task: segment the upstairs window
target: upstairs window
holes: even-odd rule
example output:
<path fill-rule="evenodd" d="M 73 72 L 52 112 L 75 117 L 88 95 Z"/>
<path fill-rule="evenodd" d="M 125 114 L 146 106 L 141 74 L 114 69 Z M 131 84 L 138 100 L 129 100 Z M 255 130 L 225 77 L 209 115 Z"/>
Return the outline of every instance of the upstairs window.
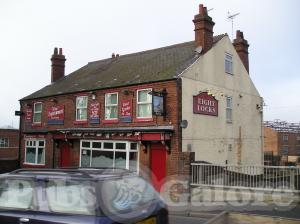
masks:
<path fill-rule="evenodd" d="M 105 120 L 110 120 L 119 118 L 118 117 L 118 93 L 109 93 L 105 95 Z"/>
<path fill-rule="evenodd" d="M 289 151 L 289 147 L 287 146 L 282 146 L 281 151 L 281 155 L 288 155 Z"/>
<path fill-rule="evenodd" d="M 76 120 L 79 121 L 86 121 L 87 119 L 87 111 L 88 97 L 86 96 L 80 96 L 76 98 Z"/>
<path fill-rule="evenodd" d="M 225 72 L 232 75 L 233 73 L 233 56 L 230 54 L 226 53 L 225 56 Z"/>
<path fill-rule="evenodd" d="M 152 116 L 152 95 L 149 94 L 151 90 L 152 89 L 145 89 L 141 90 L 137 90 L 137 117 L 140 118 L 151 118 Z"/>
<path fill-rule="evenodd" d="M 296 145 L 296 155 L 300 156 L 300 145 Z"/>
<path fill-rule="evenodd" d="M 0 148 L 4 148 L 9 147 L 9 139 L 8 138 L 0 137 Z"/>
<path fill-rule="evenodd" d="M 288 141 L 288 135 L 283 135 L 282 138 L 283 141 Z"/>
<path fill-rule="evenodd" d="M 33 123 L 41 123 L 42 111 L 42 103 L 36 103 L 34 104 L 33 117 Z"/>
<path fill-rule="evenodd" d="M 228 123 L 232 123 L 232 97 L 226 97 L 226 120 Z"/>

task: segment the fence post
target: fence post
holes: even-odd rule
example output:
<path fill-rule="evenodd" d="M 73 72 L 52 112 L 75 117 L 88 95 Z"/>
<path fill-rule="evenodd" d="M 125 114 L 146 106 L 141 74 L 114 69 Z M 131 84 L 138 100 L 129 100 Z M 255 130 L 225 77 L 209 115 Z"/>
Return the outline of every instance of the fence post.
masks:
<path fill-rule="evenodd" d="M 291 190 L 295 190 L 295 169 L 291 168 L 290 173 L 290 188 Z"/>

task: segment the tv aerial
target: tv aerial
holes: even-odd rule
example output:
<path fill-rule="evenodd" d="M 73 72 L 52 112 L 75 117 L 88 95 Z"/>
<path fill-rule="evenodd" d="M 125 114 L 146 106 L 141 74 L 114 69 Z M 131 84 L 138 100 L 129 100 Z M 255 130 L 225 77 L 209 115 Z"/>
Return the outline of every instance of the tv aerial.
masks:
<path fill-rule="evenodd" d="M 230 22 L 231 20 L 232 28 L 232 41 L 234 37 L 233 38 L 234 26 L 234 21 L 235 17 L 236 17 L 241 13 L 230 14 L 229 10 L 228 13 L 226 14 L 228 14 L 227 18 Z"/>

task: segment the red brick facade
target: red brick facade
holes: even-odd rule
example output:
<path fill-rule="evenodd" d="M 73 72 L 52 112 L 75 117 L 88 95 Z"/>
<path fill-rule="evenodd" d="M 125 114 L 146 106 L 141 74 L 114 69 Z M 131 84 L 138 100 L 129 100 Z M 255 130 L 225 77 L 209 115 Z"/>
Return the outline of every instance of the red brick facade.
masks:
<path fill-rule="evenodd" d="M 137 141 L 135 134 L 129 136 L 121 134 L 115 133 L 99 136 L 95 134 L 85 133 L 80 136 L 75 136 L 68 133 L 63 133 L 56 130 L 70 128 L 76 129 L 85 128 L 97 128 L 146 127 L 173 126 L 173 131 L 169 140 L 162 141 L 162 143 L 170 146 L 170 150 L 167 154 L 166 169 L 166 175 L 189 173 L 189 155 L 181 153 L 181 132 L 180 128 L 181 114 L 181 83 L 177 80 L 172 80 L 160 82 L 136 85 L 110 89 L 100 90 L 55 96 L 39 99 L 21 102 L 21 110 L 24 114 L 22 117 L 22 151 L 21 160 L 24 167 L 32 167 L 32 165 L 24 164 L 25 154 L 25 139 L 37 137 L 44 138 L 46 142 L 45 151 L 45 165 L 34 165 L 34 167 L 56 167 L 60 166 L 61 157 L 60 148 L 65 144 L 69 144 L 71 147 L 70 161 L 72 166 L 78 167 L 80 155 L 80 139 L 115 140 L 132 140 Z M 151 119 L 142 120 L 136 119 L 137 103 L 137 90 L 150 88 L 155 91 L 161 91 L 165 88 L 167 93 L 166 100 L 166 117 L 153 115 Z M 76 98 L 79 94 L 88 96 L 88 104 L 96 102 L 100 102 L 100 124 L 90 124 L 89 121 L 76 123 Z M 105 121 L 105 93 L 118 92 L 118 112 L 119 118 L 117 122 L 113 122 Z M 64 125 L 49 125 L 47 112 L 49 108 L 57 105 L 64 105 L 65 109 L 64 113 Z M 36 126 L 31 122 L 26 121 L 26 111 L 32 108 L 35 102 L 41 102 L 43 106 L 41 124 Z M 158 141 L 138 141 L 142 143 L 139 155 L 139 159 L 140 165 L 150 168 L 150 155 L 149 148 L 151 144 Z M 121 122 L 120 118 L 121 110 L 120 104 L 122 100 L 130 100 L 132 103 L 132 122 L 128 123 Z M 92 99 L 92 95 L 95 95 L 95 99 Z"/>
<path fill-rule="evenodd" d="M 0 158 L 4 159 L 16 159 L 18 158 L 19 140 L 19 130 L 13 129 L 0 129 L 0 139 L 4 139 L 3 138 L 8 140 L 8 147 L 1 147 L 0 145 Z"/>

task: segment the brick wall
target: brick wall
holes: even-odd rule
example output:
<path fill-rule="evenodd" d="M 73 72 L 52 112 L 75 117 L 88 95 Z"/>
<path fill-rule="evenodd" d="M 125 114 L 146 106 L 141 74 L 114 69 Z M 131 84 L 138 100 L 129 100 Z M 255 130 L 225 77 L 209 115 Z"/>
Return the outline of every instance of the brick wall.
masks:
<path fill-rule="evenodd" d="M 266 127 L 264 127 L 264 152 L 273 152 L 273 155 L 278 155 L 279 152 L 277 151 L 279 150 L 278 145 L 278 133 L 274 130 L 270 128 Z"/>
<path fill-rule="evenodd" d="M 180 95 L 181 87 L 180 81 L 175 80 L 168 81 L 132 86 L 110 89 L 92 91 L 97 96 L 93 101 L 91 92 L 83 92 L 78 94 L 88 96 L 88 103 L 95 102 L 100 102 L 100 124 L 89 124 L 88 122 L 84 124 L 76 124 L 75 120 L 76 112 L 75 107 L 77 94 L 70 94 L 40 99 L 21 102 L 21 110 L 25 113 L 28 108 L 33 107 L 35 102 L 42 102 L 43 106 L 42 118 L 42 122 L 40 126 L 32 126 L 31 122 L 26 122 L 23 115 L 22 130 L 23 134 L 31 132 L 42 133 L 45 131 L 67 128 L 77 128 L 98 127 L 102 128 L 109 127 L 134 127 L 149 126 L 174 125 L 174 132 L 171 138 L 171 153 L 167 155 L 167 175 L 182 173 L 188 173 L 187 163 L 188 159 L 186 158 L 189 156 L 181 154 L 181 131 L 179 127 L 179 124 L 181 120 L 181 93 Z M 166 110 L 167 114 L 165 119 L 161 116 L 153 116 L 153 119 L 149 121 L 140 121 L 136 119 L 136 112 L 137 90 L 151 88 L 156 91 L 161 91 L 165 88 L 167 90 L 166 105 Z M 121 110 L 120 104 L 122 100 L 132 100 L 132 107 L 133 121 L 130 123 L 123 123 L 119 121 L 118 123 L 104 123 L 105 117 L 104 113 L 105 109 L 105 93 L 111 93 L 114 92 L 118 92 L 119 104 L 119 109 L 118 113 L 120 118 Z M 63 125 L 49 125 L 47 122 L 47 112 L 50 107 L 64 104 L 65 108 L 65 117 Z M 46 153 L 46 167 L 53 167 L 53 147 L 56 147 L 53 142 L 51 134 L 46 135 L 47 142 Z M 72 155 L 74 163 L 73 165 L 77 166 L 79 162 L 79 140 L 75 141 L 73 146 L 74 150 Z M 149 167 L 149 151 L 147 154 L 141 149 L 140 156 L 140 160 L 142 164 Z M 58 152 L 54 154 L 56 163 L 60 160 L 60 156 Z M 23 151 L 22 156 L 22 161 L 24 161 L 24 139 L 23 139 L 22 147 Z"/>
<path fill-rule="evenodd" d="M 288 156 L 300 156 L 300 154 L 297 153 L 297 149 L 300 150 L 300 140 L 297 140 L 297 135 L 299 139 L 300 137 L 300 133 L 290 133 L 278 132 L 278 142 L 279 152 L 281 155 L 280 150 L 281 150 L 283 146 L 288 146 Z M 284 140 L 283 137 L 284 136 L 288 136 L 288 140 Z"/>
<path fill-rule="evenodd" d="M 9 143 L 8 147 L 2 148 L 0 148 L 0 158 L 18 159 L 19 140 L 19 130 L 11 129 L 0 129 L 0 138 L 8 138 Z"/>

